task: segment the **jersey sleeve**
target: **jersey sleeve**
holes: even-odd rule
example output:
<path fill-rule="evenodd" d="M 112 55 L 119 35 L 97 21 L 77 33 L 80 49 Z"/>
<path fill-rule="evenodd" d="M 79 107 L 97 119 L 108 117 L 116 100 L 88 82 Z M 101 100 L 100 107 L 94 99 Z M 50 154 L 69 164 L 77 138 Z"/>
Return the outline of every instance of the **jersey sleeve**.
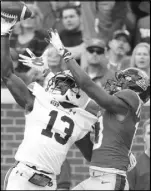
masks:
<path fill-rule="evenodd" d="M 129 89 L 125 89 L 125 90 L 120 91 L 115 94 L 114 95 L 118 97 L 120 99 L 127 103 L 133 110 L 136 114 L 138 114 L 136 113 L 140 110 L 141 106 L 141 101 L 138 95 L 133 91 Z"/>

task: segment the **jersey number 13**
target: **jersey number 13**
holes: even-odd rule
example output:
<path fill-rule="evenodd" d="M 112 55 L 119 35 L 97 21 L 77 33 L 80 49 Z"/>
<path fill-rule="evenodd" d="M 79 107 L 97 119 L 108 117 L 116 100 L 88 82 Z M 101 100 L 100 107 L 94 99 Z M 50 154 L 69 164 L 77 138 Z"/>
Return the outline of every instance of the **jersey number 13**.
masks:
<path fill-rule="evenodd" d="M 68 128 L 65 128 L 64 133 L 66 133 L 66 136 L 63 138 L 61 137 L 59 133 L 55 133 L 54 136 L 54 137 L 58 143 L 63 144 L 61 145 L 65 145 L 71 136 L 73 132 L 74 127 L 74 123 L 72 119 L 67 116 L 66 117 L 65 115 L 61 117 L 61 121 L 66 122 L 70 125 L 69 126 Z M 58 112 L 54 110 L 52 110 L 49 115 L 50 117 L 51 115 L 51 117 L 47 126 L 46 129 L 43 129 L 41 134 L 46 136 L 52 138 L 53 134 L 53 132 L 51 131 L 55 122 L 57 118 Z"/>

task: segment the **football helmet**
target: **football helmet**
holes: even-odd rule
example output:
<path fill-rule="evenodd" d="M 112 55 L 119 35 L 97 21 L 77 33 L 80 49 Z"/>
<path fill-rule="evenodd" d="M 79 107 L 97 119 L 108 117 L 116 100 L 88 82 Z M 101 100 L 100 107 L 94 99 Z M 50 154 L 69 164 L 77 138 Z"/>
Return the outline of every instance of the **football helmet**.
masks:
<path fill-rule="evenodd" d="M 72 75 L 69 70 L 65 70 L 67 71 L 59 72 L 48 80 L 47 85 L 45 90 L 50 93 L 53 94 L 54 98 L 60 102 L 67 102 L 75 105 L 79 107 L 84 107 L 84 106 L 88 100 L 88 98 L 87 94 L 80 89 L 77 85 Z"/>
<path fill-rule="evenodd" d="M 116 72 L 115 75 L 116 80 L 110 80 L 112 79 L 107 80 L 107 82 L 105 86 L 105 90 L 111 94 L 112 95 L 117 92 L 122 90 L 123 89 L 130 89 L 136 92 L 139 96 L 143 103 L 146 103 L 150 98 L 150 82 L 149 78 L 145 72 L 139 69 L 135 68 L 128 68 L 119 72 Z"/>

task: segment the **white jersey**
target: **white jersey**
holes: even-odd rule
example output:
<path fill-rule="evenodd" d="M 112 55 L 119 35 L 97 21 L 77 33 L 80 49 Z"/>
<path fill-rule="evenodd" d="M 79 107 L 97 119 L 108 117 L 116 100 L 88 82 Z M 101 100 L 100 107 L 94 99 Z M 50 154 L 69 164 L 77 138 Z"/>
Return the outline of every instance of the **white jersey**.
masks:
<path fill-rule="evenodd" d="M 39 85 L 40 84 L 34 83 L 33 94 L 35 97 L 33 109 L 29 114 L 25 115 L 25 127 L 24 138 L 18 149 L 18 150 L 15 156 L 15 159 L 24 163 L 34 165 L 38 168 L 47 172 L 51 172 L 57 175 L 60 171 L 62 164 L 66 157 L 67 153 L 70 148 L 74 143 L 82 138 L 90 131 L 92 131 L 92 125 L 96 122 L 97 118 L 83 109 L 79 108 L 69 109 L 64 109 L 55 99 L 50 93 L 45 92 L 44 88 Z"/>

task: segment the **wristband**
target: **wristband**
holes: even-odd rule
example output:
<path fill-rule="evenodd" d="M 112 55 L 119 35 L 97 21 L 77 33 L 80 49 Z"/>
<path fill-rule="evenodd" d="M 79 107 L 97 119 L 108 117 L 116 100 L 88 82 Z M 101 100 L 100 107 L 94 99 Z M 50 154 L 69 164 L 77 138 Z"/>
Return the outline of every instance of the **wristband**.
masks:
<path fill-rule="evenodd" d="M 72 59 L 73 59 L 71 52 L 70 52 L 66 49 L 64 49 L 64 52 L 63 57 L 65 61 L 66 62 L 67 62 Z"/>

